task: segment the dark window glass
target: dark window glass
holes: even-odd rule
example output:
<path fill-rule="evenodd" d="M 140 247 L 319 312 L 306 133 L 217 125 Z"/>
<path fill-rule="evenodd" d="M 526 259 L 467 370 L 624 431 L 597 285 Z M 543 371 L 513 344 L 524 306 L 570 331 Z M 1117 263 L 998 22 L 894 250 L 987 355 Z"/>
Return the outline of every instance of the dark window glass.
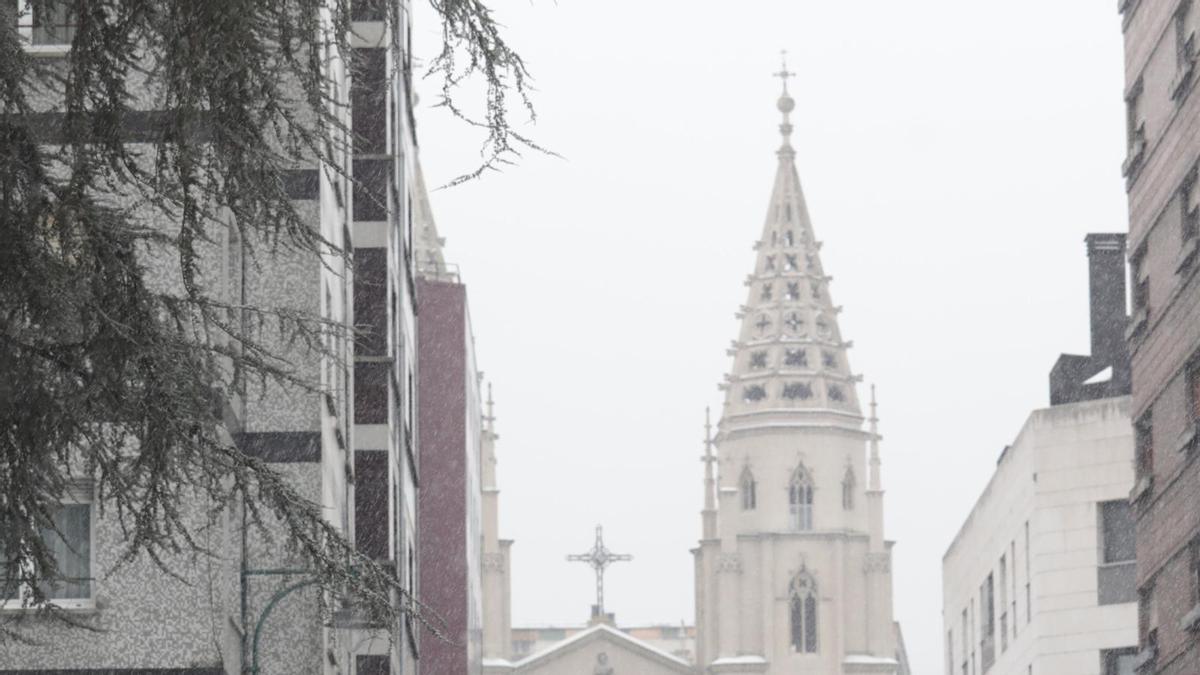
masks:
<path fill-rule="evenodd" d="M 32 41 L 34 45 L 55 45 L 70 44 L 73 40 L 76 32 L 75 21 L 71 0 L 50 0 L 45 3 L 45 11 L 34 12 L 33 21 Z"/>
<path fill-rule="evenodd" d="M 355 21 L 383 21 L 386 17 L 386 11 L 384 0 L 352 0 L 351 5 L 351 18 Z"/>
<path fill-rule="evenodd" d="M 354 365 L 355 382 L 354 386 L 355 424 L 384 424 L 388 421 L 389 377 L 390 364 L 386 362 L 359 362 Z"/>
<path fill-rule="evenodd" d="M 390 181 L 393 161 L 389 159 L 358 159 L 353 162 L 353 219 L 360 221 L 387 221 L 387 187 Z"/>
<path fill-rule="evenodd" d="M 386 355 L 387 337 L 387 250 L 383 248 L 357 248 L 354 252 L 354 307 L 355 325 L 358 332 L 356 354 L 360 355 L 381 356 Z"/>
<path fill-rule="evenodd" d="M 388 475 L 387 452 L 380 450 L 356 450 L 355 455 L 355 544 L 358 550 L 373 559 L 384 560 L 389 559 L 388 542 Z"/>
<path fill-rule="evenodd" d="M 1138 650 L 1134 647 L 1101 651 L 1102 675 L 1135 675 L 1135 664 Z"/>
<path fill-rule="evenodd" d="M 388 94 L 386 53 L 384 49 L 361 49 L 354 49 L 352 54 L 353 72 L 351 91 L 351 109 L 355 153 L 387 154 L 387 98 Z"/>

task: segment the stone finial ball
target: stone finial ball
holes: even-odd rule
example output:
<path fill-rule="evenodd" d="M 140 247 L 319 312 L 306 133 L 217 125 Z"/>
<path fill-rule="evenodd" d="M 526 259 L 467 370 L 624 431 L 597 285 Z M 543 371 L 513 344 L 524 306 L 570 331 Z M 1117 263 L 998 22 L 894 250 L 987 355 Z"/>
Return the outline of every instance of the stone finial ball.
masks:
<path fill-rule="evenodd" d="M 789 113 L 793 111 L 795 106 L 795 102 L 793 98 L 786 94 L 785 94 L 779 98 L 777 105 L 780 112 L 785 113 Z"/>

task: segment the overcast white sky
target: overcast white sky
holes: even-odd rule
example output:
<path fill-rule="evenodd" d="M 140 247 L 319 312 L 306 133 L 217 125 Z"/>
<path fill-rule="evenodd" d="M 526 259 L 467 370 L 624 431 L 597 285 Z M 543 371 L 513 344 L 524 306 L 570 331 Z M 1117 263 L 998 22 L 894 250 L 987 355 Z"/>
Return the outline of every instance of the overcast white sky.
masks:
<path fill-rule="evenodd" d="M 1125 199 L 1119 169 L 1124 150 L 1121 36 L 1115 2 L 1094 0 L 774 2 L 642 0 L 492 2 L 536 78 L 538 123 L 527 131 L 566 159 L 529 155 L 518 167 L 431 196 L 449 260 L 459 263 L 468 284 L 480 363 L 496 386 L 503 535 L 513 538 L 513 611 L 516 625 L 585 622 L 593 595 L 591 571 L 563 557 L 591 546 L 593 525 L 603 523 L 610 548 L 636 556 L 609 571 L 607 604 L 622 625 L 693 620 L 692 548 L 700 530 L 702 426 L 705 406 L 721 409 L 717 384 L 731 364 L 726 354 L 766 210 L 778 142 L 778 50 L 790 51 L 797 160 L 835 302 L 843 305 L 842 332 L 855 342 L 850 365 L 879 387 L 888 537 L 895 539 L 895 606 L 916 674 L 942 670 L 940 558 L 1029 411 L 1048 404 L 1047 374 L 1059 352 L 1087 353 L 1086 232 L 1126 230 Z M 430 105 L 437 84 L 426 80 L 418 125 L 427 179 L 435 186 L 476 165 L 480 137 Z M 432 13 L 418 0 L 418 56 L 431 57 L 439 39 Z"/>

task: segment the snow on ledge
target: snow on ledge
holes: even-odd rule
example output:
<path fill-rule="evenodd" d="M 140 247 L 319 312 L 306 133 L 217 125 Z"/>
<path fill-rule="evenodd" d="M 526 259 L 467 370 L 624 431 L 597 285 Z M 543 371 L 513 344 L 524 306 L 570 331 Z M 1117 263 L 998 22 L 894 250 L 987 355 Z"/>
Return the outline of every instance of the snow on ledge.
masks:
<path fill-rule="evenodd" d="M 871 656 L 871 655 L 852 654 L 846 656 L 843 662 L 844 665 L 899 665 L 897 660 L 893 658 Z"/>
<path fill-rule="evenodd" d="M 713 661 L 710 665 L 714 666 L 729 665 L 742 665 L 765 664 L 767 663 L 766 659 L 760 656 L 754 655 L 742 655 L 744 656 L 726 657 L 719 658 Z"/>

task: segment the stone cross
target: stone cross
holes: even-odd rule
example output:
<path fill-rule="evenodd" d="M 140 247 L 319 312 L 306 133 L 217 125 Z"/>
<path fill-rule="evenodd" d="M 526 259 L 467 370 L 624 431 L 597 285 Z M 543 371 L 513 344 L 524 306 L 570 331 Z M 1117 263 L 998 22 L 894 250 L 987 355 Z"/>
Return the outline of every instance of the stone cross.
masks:
<path fill-rule="evenodd" d="M 604 613 L 604 602 L 603 598 L 604 586 L 604 571 L 611 563 L 619 561 L 629 561 L 633 559 L 632 555 L 622 554 L 614 554 L 605 547 L 602 537 L 602 527 L 597 524 L 595 542 L 592 549 L 585 553 L 568 555 L 567 560 L 587 563 L 594 570 L 596 577 L 596 613 L 602 617 Z"/>

